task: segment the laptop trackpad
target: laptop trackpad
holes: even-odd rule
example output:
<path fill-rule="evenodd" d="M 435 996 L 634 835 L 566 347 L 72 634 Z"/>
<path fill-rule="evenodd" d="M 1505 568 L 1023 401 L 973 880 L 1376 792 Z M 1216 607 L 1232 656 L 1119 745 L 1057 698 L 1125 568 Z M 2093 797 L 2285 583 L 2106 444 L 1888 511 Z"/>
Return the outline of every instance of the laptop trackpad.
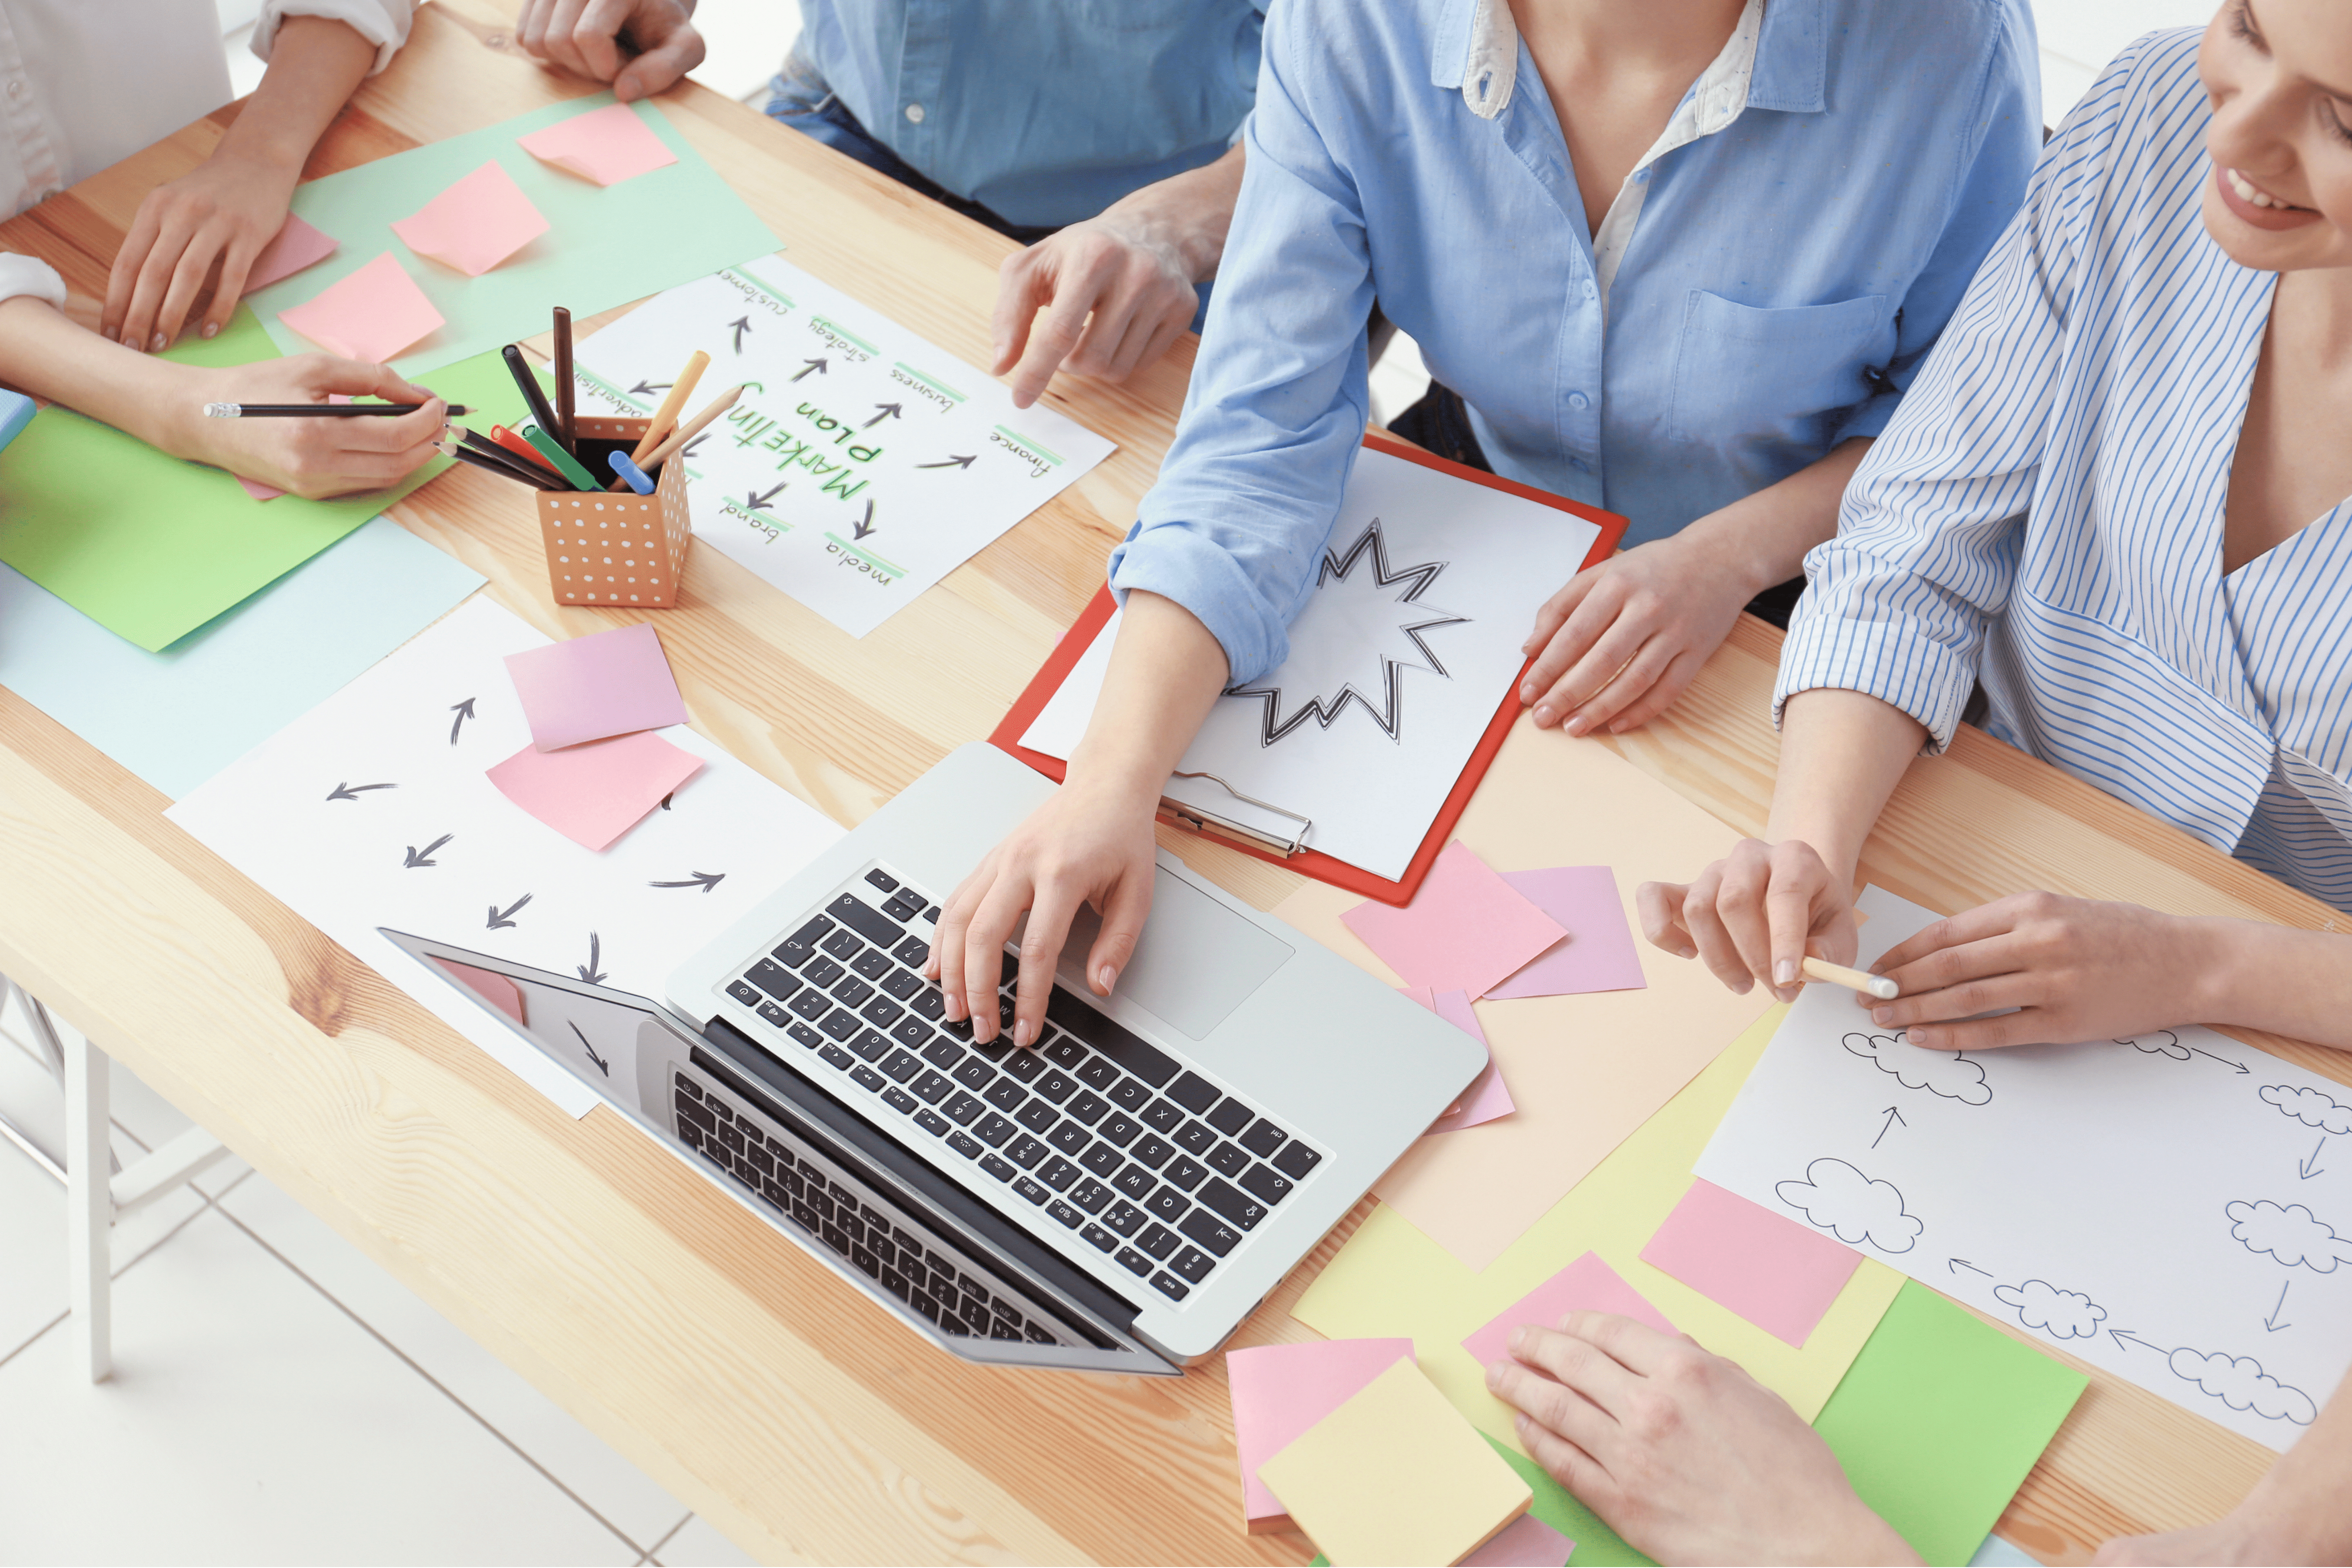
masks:
<path fill-rule="evenodd" d="M 1153 904 L 1135 956 L 1117 983 L 1116 993 L 1142 1006 L 1194 1041 L 1202 1040 L 1291 956 L 1292 947 L 1163 869 L 1156 868 Z M 1064 949 L 1061 967 L 1066 978 L 1083 975 L 1087 955 L 1099 931 L 1099 919 L 1092 909 L 1080 909 Z M 1072 987 L 1091 995 L 1081 978 Z"/>

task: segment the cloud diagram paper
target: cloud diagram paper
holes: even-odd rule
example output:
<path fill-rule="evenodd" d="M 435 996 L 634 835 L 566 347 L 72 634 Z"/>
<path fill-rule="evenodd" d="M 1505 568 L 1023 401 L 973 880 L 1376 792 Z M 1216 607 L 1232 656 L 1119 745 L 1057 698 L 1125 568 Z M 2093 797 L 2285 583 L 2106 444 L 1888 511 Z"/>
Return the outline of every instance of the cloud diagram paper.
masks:
<path fill-rule="evenodd" d="M 578 1079 L 376 933 L 382 925 L 658 1000 L 674 967 L 841 835 L 831 821 L 682 725 L 659 733 L 706 764 L 608 851 L 593 854 L 557 836 L 503 796 L 485 771 L 532 742 L 503 658 L 549 640 L 501 607 L 477 597 L 181 800 L 166 815 L 575 1117 L 595 1102 Z"/>
<path fill-rule="evenodd" d="M 580 343 L 574 359 L 582 410 L 631 417 L 652 414 L 679 367 L 697 348 L 712 355 L 700 402 L 740 382 L 748 389 L 733 409 L 686 447 L 694 533 L 852 635 L 862 637 L 1107 458 L 1115 445 L 1041 405 L 1019 411 L 998 382 L 782 259 L 765 257 L 665 292 Z"/>
<path fill-rule="evenodd" d="M 1291 655 L 1279 669 L 1228 690 L 1213 710 L 1178 771 L 1217 774 L 1239 793 L 1312 821 L 1305 844 L 1389 879 L 1401 878 L 1524 663 L 1520 648 L 1538 606 L 1578 572 L 1599 531 L 1586 520 L 1375 450 L 1360 452 L 1313 592 L 1289 630 Z M 1119 622 L 1114 616 L 1024 734 L 1023 745 L 1066 761 L 1093 713 Z M 1171 779 L 1166 795 L 1282 840 L 1299 826 L 1281 814 L 1253 810 L 1208 780 Z"/>
<path fill-rule="evenodd" d="M 1696 1167 L 1699 1177 L 1798 1221 L 2275 1450 L 2293 1445 L 2352 1363 L 2352 1089 L 2200 1026 L 2161 1030 L 2132 1039 L 1956 1054 L 1926 1050 L 1879 1028 L 1842 988 L 1807 986 Z M 1874 888 L 1863 896 L 1864 963 L 1931 921 L 1931 912 Z"/>

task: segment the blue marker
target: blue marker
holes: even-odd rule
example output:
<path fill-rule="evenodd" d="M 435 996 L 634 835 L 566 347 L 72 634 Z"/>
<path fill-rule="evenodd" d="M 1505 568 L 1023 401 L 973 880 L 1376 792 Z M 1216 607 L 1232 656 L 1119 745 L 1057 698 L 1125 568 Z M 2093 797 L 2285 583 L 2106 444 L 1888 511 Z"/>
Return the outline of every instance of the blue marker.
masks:
<path fill-rule="evenodd" d="M 625 480 L 637 494 L 651 494 L 655 489 L 655 483 L 623 451 L 615 450 L 609 454 L 608 462 L 614 473 Z"/>

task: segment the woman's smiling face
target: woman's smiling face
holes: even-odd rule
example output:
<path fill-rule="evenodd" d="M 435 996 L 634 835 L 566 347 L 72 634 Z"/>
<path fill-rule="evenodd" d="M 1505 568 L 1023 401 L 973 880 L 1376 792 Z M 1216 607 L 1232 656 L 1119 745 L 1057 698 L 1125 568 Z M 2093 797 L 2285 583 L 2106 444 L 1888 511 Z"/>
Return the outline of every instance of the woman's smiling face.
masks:
<path fill-rule="evenodd" d="M 2227 0 L 2206 32 L 2200 54 L 2200 73 L 2213 111 L 2206 143 L 2213 167 L 2204 195 L 2203 216 L 2207 230 L 2231 258 L 2248 268 L 2273 271 L 2352 267 L 2352 7 L 2337 0 Z"/>

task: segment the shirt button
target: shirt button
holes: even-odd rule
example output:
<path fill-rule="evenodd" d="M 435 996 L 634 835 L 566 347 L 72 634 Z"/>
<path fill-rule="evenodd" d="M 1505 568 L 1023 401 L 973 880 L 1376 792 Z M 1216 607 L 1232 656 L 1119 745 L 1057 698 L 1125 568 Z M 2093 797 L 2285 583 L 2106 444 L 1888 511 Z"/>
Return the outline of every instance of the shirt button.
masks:
<path fill-rule="evenodd" d="M 925 118 L 925 109 L 919 103 L 910 103 L 905 107 L 904 115 L 908 123 L 920 125 Z"/>
<path fill-rule="evenodd" d="M 1569 405 L 1572 410 L 1582 411 L 1589 407 L 1591 399 L 1580 390 L 1569 394 L 1567 400 Z"/>

